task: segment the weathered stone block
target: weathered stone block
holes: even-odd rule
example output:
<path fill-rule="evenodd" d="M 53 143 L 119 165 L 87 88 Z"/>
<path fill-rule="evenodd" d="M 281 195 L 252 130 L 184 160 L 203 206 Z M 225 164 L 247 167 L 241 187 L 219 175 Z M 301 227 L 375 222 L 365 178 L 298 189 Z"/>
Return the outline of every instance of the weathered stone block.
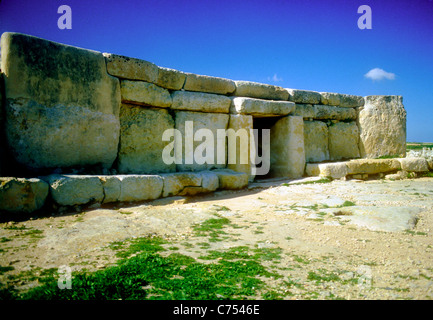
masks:
<path fill-rule="evenodd" d="M 271 129 L 270 144 L 270 172 L 272 176 L 294 178 L 302 177 L 304 173 L 306 158 L 305 160 L 304 139 L 304 122 L 302 117 L 298 116 L 289 116 L 279 119 Z"/>
<path fill-rule="evenodd" d="M 198 75 L 190 73 L 186 73 L 186 80 L 183 89 L 189 91 L 195 91 L 208 93 L 223 94 L 223 95 L 233 93 L 235 90 L 235 85 L 234 81 L 227 79 L 202 75 Z"/>
<path fill-rule="evenodd" d="M 124 202 L 128 202 L 149 200 L 153 200 L 158 198 L 162 195 L 163 187 L 163 180 L 161 176 L 153 175 L 118 175 L 121 185 L 120 195 L 118 200 Z"/>
<path fill-rule="evenodd" d="M 327 125 L 323 122 L 319 121 L 304 121 L 304 136 L 305 154 L 306 162 L 319 162 L 329 160 L 329 148 L 328 144 L 329 142 L 328 129 Z"/>
<path fill-rule="evenodd" d="M 291 89 L 287 89 L 287 90 L 289 94 L 288 100 L 291 101 L 298 103 L 309 104 L 316 104 L 320 103 L 321 99 L 321 94 L 318 92 L 306 90 Z"/>
<path fill-rule="evenodd" d="M 207 113 L 184 111 L 176 111 L 175 116 L 175 129 L 179 130 L 182 139 L 175 141 L 175 147 L 182 150 L 182 164 L 177 164 L 177 171 L 197 171 L 208 170 L 214 168 L 226 168 L 227 150 L 225 140 L 225 135 L 221 135 L 222 139 L 218 139 L 218 129 L 226 130 L 228 125 L 229 115 L 218 113 Z M 212 137 L 202 136 L 198 136 L 197 133 L 201 129 L 209 129 Z M 212 147 L 213 156 L 204 148 L 208 142 L 210 146 L 213 142 L 213 149 Z M 219 158 L 218 146 L 221 146 L 225 153 L 221 155 L 222 159 Z M 197 155 L 204 159 L 204 163 L 197 163 Z M 180 149 L 179 142 L 182 145 Z M 209 157 L 209 161 L 205 158 Z M 205 149 L 203 151 L 201 147 Z"/>
<path fill-rule="evenodd" d="M 228 113 L 231 103 L 231 99 L 225 96 L 213 94 L 197 92 L 183 91 L 176 91 L 172 93 L 173 102 L 171 108 L 175 110 L 181 110 L 196 111 L 205 112 L 224 113 Z"/>
<path fill-rule="evenodd" d="M 356 120 L 357 118 L 357 113 L 355 109 L 353 108 L 345 108 L 333 106 L 321 105 L 314 105 L 314 110 L 315 112 L 314 119 L 323 120 L 337 120 L 341 121 L 348 120 Z"/>
<path fill-rule="evenodd" d="M 249 177 L 249 181 L 253 181 L 255 176 L 251 167 L 253 165 L 250 160 L 251 152 L 250 154 L 251 145 L 250 147 L 251 139 L 251 129 L 253 129 L 253 117 L 250 115 L 238 115 L 230 114 L 228 130 L 234 130 L 234 135 L 228 137 L 228 149 L 227 147 L 228 161 L 227 168 L 237 172 L 242 172 L 247 173 Z"/>
<path fill-rule="evenodd" d="M 162 153 L 168 142 L 161 140 L 165 130 L 174 128 L 174 122 L 171 116 L 166 109 L 161 109 L 145 108 L 124 104 L 122 104 L 120 116 L 121 130 L 118 159 L 118 173 L 153 174 L 151 173 L 175 172 L 175 164 L 166 165 L 163 160 Z"/>
<path fill-rule="evenodd" d="M 152 106 L 166 108 L 170 107 L 172 103 L 172 98 L 168 90 L 157 86 L 154 84 L 142 81 L 138 81 L 122 80 L 120 84 L 121 92 L 121 96 L 122 102 L 130 103 L 147 106 Z"/>
<path fill-rule="evenodd" d="M 158 66 L 150 62 L 136 58 L 132 58 L 115 54 L 107 53 L 102 53 L 106 60 L 106 66 L 107 72 L 111 75 L 121 78 L 133 80 L 140 80 L 152 83 L 156 83 L 158 78 Z"/>
<path fill-rule="evenodd" d="M 53 200 L 58 204 L 64 206 L 70 206 L 90 203 L 92 202 L 101 203 L 104 197 L 103 187 L 101 182 L 97 176 L 79 175 L 52 175 L 41 178 L 50 184 L 50 193 Z"/>
<path fill-rule="evenodd" d="M 321 99 L 321 104 L 335 106 L 339 106 L 340 104 L 340 100 L 341 94 L 337 93 L 321 92 L 320 91 Z"/>
<path fill-rule="evenodd" d="M 347 166 L 350 174 L 356 174 L 360 173 L 365 174 L 371 174 L 384 173 L 401 169 L 401 166 L 398 160 L 394 159 L 359 159 L 355 160 L 347 161 Z"/>
<path fill-rule="evenodd" d="M 297 116 L 301 116 L 305 119 L 313 119 L 315 116 L 315 110 L 312 104 L 301 104 L 297 103 L 295 106 L 295 109 L 292 115 Z"/>
<path fill-rule="evenodd" d="M 29 213 L 41 208 L 45 202 L 49 191 L 49 187 L 47 183 L 39 179 L 35 178 L 30 179 L 9 177 L 0 177 L 0 210 L 19 213 L 20 212 Z"/>
<path fill-rule="evenodd" d="M 119 199 L 121 191 L 121 183 L 118 177 L 116 176 L 99 176 L 103 189 L 104 197 L 102 202 L 105 203 L 115 202 L 119 201 Z"/>
<path fill-rule="evenodd" d="M 178 195 L 187 187 L 201 187 L 202 177 L 197 173 L 172 173 L 168 174 L 162 174 L 161 176 L 163 179 L 163 191 L 162 196 L 165 197 Z"/>
<path fill-rule="evenodd" d="M 363 97 L 362 96 L 358 96 L 345 94 L 340 94 L 340 102 L 339 106 L 342 107 L 347 107 L 352 108 L 365 106 L 364 105 L 365 102 Z"/>
<path fill-rule="evenodd" d="M 245 173 L 237 172 L 227 169 L 223 169 L 225 170 L 215 170 L 211 172 L 214 173 L 218 176 L 219 182 L 219 188 L 222 189 L 241 189 L 247 186 L 248 184 L 248 175 Z"/>
<path fill-rule="evenodd" d="M 396 159 L 400 162 L 401 166 L 401 169 L 408 172 L 424 172 L 429 171 L 429 166 L 427 160 L 424 158 L 414 158 L 410 157 L 408 158 L 402 158 Z"/>
<path fill-rule="evenodd" d="M 349 170 L 347 166 L 347 162 L 336 162 L 332 163 L 307 163 L 306 168 L 306 175 L 311 176 L 319 176 L 328 177 L 334 179 L 340 179 L 345 177 L 349 174 Z"/>
<path fill-rule="evenodd" d="M 158 75 L 157 79 L 156 84 L 162 87 L 172 90 L 178 90 L 182 89 L 186 79 L 186 74 L 183 72 L 176 70 L 168 68 L 160 67 L 158 67 Z"/>
<path fill-rule="evenodd" d="M 119 121 L 120 91 L 119 80 L 107 74 L 104 57 L 98 52 L 82 49 L 16 33 L 3 33 L 1 40 L 2 55 L 1 68 L 4 73 L 6 101 L 6 124 L 7 140 L 14 156 L 18 162 L 34 169 L 60 167 L 100 165 L 109 169 L 117 155 L 117 150 L 119 135 Z"/>
<path fill-rule="evenodd" d="M 291 113 L 295 110 L 295 104 L 292 102 L 285 101 L 267 100 L 251 98 L 241 97 L 233 97 L 230 109 L 230 113 L 246 114 L 253 115 L 257 117 L 278 116 L 287 115 Z"/>
<path fill-rule="evenodd" d="M 235 89 L 234 95 L 240 97 L 247 97 L 263 99 L 276 100 L 287 100 L 290 94 L 284 88 L 277 86 L 248 81 L 235 81 L 236 87 L 236 91 Z"/>
<path fill-rule="evenodd" d="M 356 122 L 351 122 L 347 123 L 343 122 L 339 122 L 334 124 L 333 124 L 328 127 L 329 145 L 329 152 L 330 160 L 337 160 L 358 158 L 360 157 L 359 150 L 359 131 Z"/>
<path fill-rule="evenodd" d="M 406 112 L 403 105 L 401 96 L 367 96 L 365 99 L 365 105 L 359 113 L 358 125 L 360 132 L 360 151 L 361 157 L 368 158 L 375 158 L 388 155 L 391 156 L 398 155 L 402 157 L 406 156 Z"/>

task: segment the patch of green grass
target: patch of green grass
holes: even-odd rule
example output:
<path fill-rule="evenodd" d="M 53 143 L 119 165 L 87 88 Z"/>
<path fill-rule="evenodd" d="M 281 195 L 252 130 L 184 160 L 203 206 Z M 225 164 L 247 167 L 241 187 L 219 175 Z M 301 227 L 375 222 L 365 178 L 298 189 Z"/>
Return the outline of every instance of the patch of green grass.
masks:
<path fill-rule="evenodd" d="M 1 237 L 0 239 L 0 243 L 2 243 L 12 241 L 12 240 L 6 237 Z"/>
<path fill-rule="evenodd" d="M 346 200 L 342 205 L 338 206 L 339 208 L 344 207 L 356 206 L 356 204 L 354 202 Z"/>
<path fill-rule="evenodd" d="M 424 232 L 415 231 L 417 232 L 410 230 L 405 230 L 405 233 L 412 235 L 420 235 L 425 236 L 428 234 Z"/>
<path fill-rule="evenodd" d="M 131 255 L 143 252 L 151 253 L 155 253 L 161 251 L 165 251 L 161 244 L 167 244 L 167 241 L 161 238 L 157 237 L 144 237 L 140 238 L 133 239 L 128 241 L 128 243 L 116 242 L 112 243 L 110 247 L 114 250 L 119 250 L 116 254 L 119 258 L 126 258 L 131 256 Z"/>
<path fill-rule="evenodd" d="M 384 156 L 380 156 L 374 159 L 389 159 L 400 158 L 400 155 L 382 155 Z"/>
<path fill-rule="evenodd" d="M 6 272 L 14 270 L 14 267 L 12 266 L 0 266 L 0 275 L 1 275 Z"/>

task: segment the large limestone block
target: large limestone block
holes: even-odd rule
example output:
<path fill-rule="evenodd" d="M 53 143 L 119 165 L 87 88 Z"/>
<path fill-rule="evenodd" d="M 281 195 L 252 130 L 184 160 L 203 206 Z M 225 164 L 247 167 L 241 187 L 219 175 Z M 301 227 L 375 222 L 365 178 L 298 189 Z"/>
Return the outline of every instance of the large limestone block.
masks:
<path fill-rule="evenodd" d="M 225 138 L 225 131 L 228 125 L 229 115 L 218 113 L 207 113 L 184 111 L 175 111 L 175 128 L 179 131 L 182 138 L 175 140 L 175 149 L 182 150 L 182 163 L 177 164 L 177 171 L 197 171 L 208 170 L 214 168 L 225 168 L 227 160 L 227 150 Z M 220 145 L 220 151 L 217 150 Z M 220 133 L 218 136 L 218 129 Z"/>
<path fill-rule="evenodd" d="M 305 158 L 304 139 L 304 122 L 302 117 L 298 116 L 288 116 L 280 119 L 272 126 L 270 134 L 270 170 L 271 176 L 281 177 L 296 178 L 302 177 L 304 173 L 306 160 Z"/>
<path fill-rule="evenodd" d="M 395 159 L 358 159 L 356 160 L 352 160 L 347 162 L 347 166 L 350 174 L 371 174 L 384 173 L 401 169 L 401 166 L 399 161 Z"/>
<path fill-rule="evenodd" d="M 396 159 L 400 162 L 401 166 L 401 169 L 408 172 L 424 172 L 429 171 L 429 167 L 428 163 L 426 159 L 421 157 L 417 158 L 414 158 L 410 157 L 408 158 L 402 158 Z"/>
<path fill-rule="evenodd" d="M 173 102 L 171 108 L 175 110 L 181 110 L 196 111 L 205 112 L 224 113 L 228 113 L 231 103 L 231 99 L 225 96 L 213 94 L 197 92 L 183 91 L 174 91 L 172 95 Z"/>
<path fill-rule="evenodd" d="M 103 189 L 104 197 L 102 202 L 105 203 L 115 202 L 119 201 L 119 199 L 121 191 L 121 183 L 118 177 L 116 176 L 109 176 L 105 175 L 107 176 L 99 176 Z"/>
<path fill-rule="evenodd" d="M 323 122 L 319 121 L 304 121 L 304 136 L 305 154 L 306 162 L 319 162 L 329 160 L 329 140 L 328 129 L 327 125 Z"/>
<path fill-rule="evenodd" d="M 339 106 L 340 104 L 340 100 L 341 94 L 337 93 L 321 92 L 320 91 L 321 99 L 321 104 L 335 106 Z"/>
<path fill-rule="evenodd" d="M 342 107 L 354 108 L 363 106 L 365 102 L 363 97 L 361 96 L 351 95 L 345 94 L 341 94 L 340 97 L 340 101 L 339 106 Z"/>
<path fill-rule="evenodd" d="M 140 80 L 152 83 L 164 88 L 172 90 L 180 90 L 183 86 L 186 78 L 186 74 L 180 71 L 172 69 L 160 67 L 150 62 L 144 60 L 108 53 L 103 53 L 106 60 L 107 68 L 107 72 L 112 75 L 123 79 Z"/>
<path fill-rule="evenodd" d="M 368 158 L 375 158 L 388 155 L 392 156 L 396 155 L 404 157 L 406 153 L 406 112 L 403 105 L 401 96 L 367 96 L 365 99 L 365 105 L 359 113 L 359 117 L 358 124 L 360 132 L 360 151 L 361 157 Z"/>
<path fill-rule="evenodd" d="M 315 110 L 312 104 L 302 104 L 296 103 L 295 110 L 293 113 L 294 116 L 301 116 L 305 119 L 313 119 L 315 116 Z"/>
<path fill-rule="evenodd" d="M 235 89 L 234 95 L 240 97 L 249 97 L 262 99 L 277 100 L 287 100 L 290 94 L 284 88 L 277 86 L 248 81 L 235 81 L 236 87 L 236 91 Z"/>
<path fill-rule="evenodd" d="M 251 131 L 253 128 L 253 117 L 250 115 L 240 115 L 230 114 L 228 128 L 228 137 L 227 142 L 228 146 L 227 150 L 228 158 L 227 168 L 237 172 L 242 172 L 247 173 L 249 177 L 249 181 L 253 181 L 255 175 L 252 171 L 252 166 L 254 166 L 250 160 L 251 152 L 251 148 L 255 148 L 251 143 Z M 233 133 L 229 133 L 231 129 Z"/>
<path fill-rule="evenodd" d="M 121 91 L 121 96 L 122 102 L 130 103 L 147 106 L 153 106 L 157 107 L 166 108 L 170 107 L 172 103 L 172 98 L 168 90 L 157 86 L 154 84 L 142 81 L 138 81 L 122 80 L 120 85 Z"/>
<path fill-rule="evenodd" d="M 100 203 L 102 202 L 104 195 L 102 184 L 100 180 L 97 176 L 81 175 L 52 175 L 41 178 L 50 184 L 50 193 L 53 200 L 58 204 L 64 206 L 69 206 L 85 204 L 93 202 Z"/>
<path fill-rule="evenodd" d="M 186 195 L 194 195 L 202 193 L 206 193 L 214 191 L 219 187 L 219 181 L 218 177 L 215 173 L 208 171 L 204 171 L 202 172 L 182 172 L 167 174 L 162 174 L 161 176 L 163 179 L 164 184 L 162 197 L 165 197 L 179 195 L 183 196 Z"/>
<path fill-rule="evenodd" d="M 338 120 L 342 121 L 347 120 L 357 120 L 357 113 L 355 108 L 346 108 L 334 106 L 322 105 L 314 105 L 314 110 L 315 112 L 314 119 L 323 120 Z"/>
<path fill-rule="evenodd" d="M 330 160 L 337 160 L 358 158 L 360 157 L 359 150 L 359 131 L 356 122 L 351 122 L 347 123 L 343 122 L 339 122 L 334 124 L 333 124 L 328 127 L 329 143 L 329 152 Z"/>
<path fill-rule="evenodd" d="M 153 200 L 158 198 L 162 195 L 163 185 L 163 180 L 161 176 L 155 175 L 117 175 L 121 183 L 119 201 L 124 202 L 142 201 L 149 200 Z"/>
<path fill-rule="evenodd" d="M 278 116 L 287 115 L 291 113 L 295 110 L 295 104 L 292 102 L 284 101 L 268 100 L 252 98 L 242 97 L 233 97 L 230 109 L 230 113 L 236 114 L 247 114 L 252 115 L 257 117 Z"/>
<path fill-rule="evenodd" d="M 6 123 L 7 141 L 16 160 L 30 168 L 44 168 L 101 165 L 107 169 L 111 166 L 116 157 L 119 135 L 119 121 L 120 91 L 119 80 L 107 74 L 105 60 L 101 53 L 65 45 L 30 36 L 14 33 L 3 33 L 1 40 L 2 55 L 1 68 L 4 73 L 6 100 Z"/>
<path fill-rule="evenodd" d="M 174 128 L 174 122 L 169 112 L 165 109 L 144 108 L 126 104 L 122 104 L 120 116 L 121 130 L 118 159 L 118 169 L 119 173 L 150 174 L 155 173 L 172 172 L 176 171 L 175 164 L 166 164 L 163 160 L 162 153 L 167 144 L 162 138 L 165 130 Z"/>
<path fill-rule="evenodd" d="M 235 90 L 235 85 L 234 81 L 227 79 L 223 78 L 192 74 L 193 73 L 186 73 L 186 80 L 183 89 L 189 91 L 195 91 L 209 93 L 222 94 L 224 95 L 233 93 Z"/>
<path fill-rule="evenodd" d="M 0 210 L 11 212 L 22 212 L 29 213 L 39 209 L 43 206 L 49 192 L 49 187 L 46 182 L 36 178 L 27 179 L 23 178 L 5 177 L 0 177 Z"/>
<path fill-rule="evenodd" d="M 316 104 L 320 103 L 321 99 L 321 94 L 318 92 L 306 90 L 291 89 L 287 89 L 287 90 L 289 94 L 288 100 L 291 101 L 298 103 L 309 104 Z"/>
<path fill-rule="evenodd" d="M 346 162 L 335 162 L 333 163 L 307 163 L 306 168 L 306 175 L 311 176 L 317 176 L 328 177 L 334 179 L 340 179 L 345 177 L 349 174 L 349 170 Z"/>
<path fill-rule="evenodd" d="M 211 172 L 214 173 L 218 176 L 219 182 L 219 188 L 222 189 L 241 189 L 247 186 L 248 184 L 248 176 L 246 173 L 238 172 L 233 171 L 228 169 L 222 169 L 218 170 L 215 170 Z"/>

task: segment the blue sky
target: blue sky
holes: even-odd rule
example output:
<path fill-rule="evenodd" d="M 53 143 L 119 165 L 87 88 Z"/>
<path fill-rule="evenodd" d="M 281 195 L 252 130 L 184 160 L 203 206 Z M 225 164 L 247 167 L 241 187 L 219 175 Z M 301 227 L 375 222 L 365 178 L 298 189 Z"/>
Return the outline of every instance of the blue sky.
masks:
<path fill-rule="evenodd" d="M 67 44 L 104 52 L 109 52 L 147 60 L 159 65 L 184 71 L 239 80 L 246 80 L 273 84 L 288 88 L 335 92 L 362 95 L 401 95 L 408 114 L 407 123 L 408 141 L 433 142 L 433 0 L 252 0 L 248 1 L 204 0 L 175 1 L 167 0 L 103 0 L 84 1 L 70 0 L 21 1 L 15 0 L 1 0 L 0 5 L 0 32 L 11 31 L 24 33 Z M 58 7 L 64 4 L 72 8 L 72 30 L 61 30 L 57 27 Z M 357 22 L 361 15 L 357 12 L 360 5 L 369 5 L 372 11 L 372 29 L 359 30 Z M 378 80 L 365 77 L 365 73 L 375 68 L 379 68 L 395 76 Z"/>

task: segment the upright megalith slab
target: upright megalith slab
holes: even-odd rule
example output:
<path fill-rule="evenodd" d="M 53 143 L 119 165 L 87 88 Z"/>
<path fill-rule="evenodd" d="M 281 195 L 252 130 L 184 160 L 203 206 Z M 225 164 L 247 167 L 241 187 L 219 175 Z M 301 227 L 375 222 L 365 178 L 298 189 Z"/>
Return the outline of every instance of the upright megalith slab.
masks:
<path fill-rule="evenodd" d="M 362 158 L 375 158 L 383 156 L 400 156 L 404 157 L 406 153 L 406 112 L 403 105 L 402 96 L 367 96 L 365 99 L 365 104 L 359 113 L 358 125 L 360 132 L 360 153 Z"/>
<path fill-rule="evenodd" d="M 331 124 L 328 128 L 329 146 L 329 154 L 330 160 L 354 159 L 360 157 L 359 150 L 359 130 L 355 121 L 351 122 L 339 122 Z"/>
<path fill-rule="evenodd" d="M 146 108 L 122 103 L 120 115 L 121 131 L 118 158 L 118 172 L 124 174 L 148 174 L 170 172 L 176 171 L 176 164 L 166 164 L 163 159 L 163 151 L 167 144 L 162 138 L 165 131 L 170 129 L 174 129 L 174 121 L 172 117 L 166 109 L 156 108 Z"/>
<path fill-rule="evenodd" d="M 184 111 L 175 111 L 175 128 L 179 135 L 179 139 L 174 140 L 175 146 L 175 150 L 181 150 L 179 155 L 180 161 L 177 161 L 177 171 L 196 171 L 209 170 L 215 168 L 225 168 L 227 161 L 227 148 L 225 136 L 225 131 L 228 125 L 229 115 L 220 113 L 207 113 Z"/>
<path fill-rule="evenodd" d="M 270 172 L 271 176 L 281 177 L 296 178 L 302 177 L 305 169 L 305 162 L 306 164 L 304 145 L 304 124 L 302 116 L 288 116 L 280 119 L 272 126 L 270 133 Z"/>
<path fill-rule="evenodd" d="M 4 33 L 1 38 L 2 59 L 1 66 L 5 83 L 5 121 L 7 142 L 16 160 L 31 169 L 38 169 L 58 167 L 87 166 L 101 165 L 109 169 L 116 158 L 119 135 L 119 121 L 120 91 L 119 80 L 108 75 L 104 58 L 101 53 L 61 44 L 17 33 Z"/>
<path fill-rule="evenodd" d="M 329 139 L 328 128 L 325 122 L 317 121 L 304 121 L 304 134 L 305 152 L 306 162 L 319 162 L 329 160 Z"/>

